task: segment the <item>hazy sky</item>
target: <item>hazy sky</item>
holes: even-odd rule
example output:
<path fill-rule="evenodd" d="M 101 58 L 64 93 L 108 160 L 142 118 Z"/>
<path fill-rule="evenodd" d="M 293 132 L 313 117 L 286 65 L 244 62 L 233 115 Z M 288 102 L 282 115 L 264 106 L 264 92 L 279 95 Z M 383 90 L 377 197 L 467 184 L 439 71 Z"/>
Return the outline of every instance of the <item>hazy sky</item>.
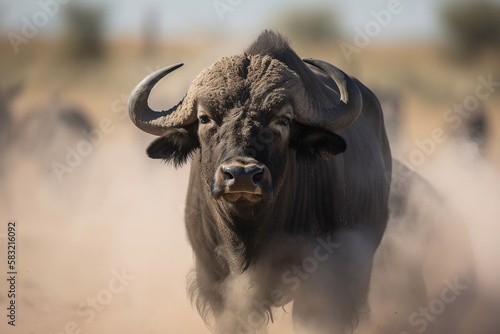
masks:
<path fill-rule="evenodd" d="M 224 0 L 159 1 L 149 0 L 143 1 L 129 0 L 0 0 L 0 26 L 3 32 L 19 30 L 23 24 L 23 16 L 31 20 L 42 8 L 41 3 L 76 2 L 83 4 L 96 4 L 107 9 L 106 24 L 108 34 L 114 36 L 138 36 L 142 30 L 146 17 L 157 22 L 162 36 L 168 38 L 184 35 L 188 32 L 193 33 L 213 32 L 239 34 L 255 34 L 265 28 L 272 28 L 276 18 L 280 13 L 297 6 L 330 6 L 339 12 L 340 25 L 345 33 L 353 35 L 355 26 L 363 29 L 367 22 L 374 21 L 371 11 L 387 10 L 389 2 L 398 0 L 331 1 L 323 0 Z M 400 0 L 401 12 L 391 17 L 391 22 L 376 37 L 381 40 L 416 38 L 432 38 L 438 36 L 441 30 L 438 11 L 442 4 L 454 0 Z M 56 14 L 47 25 L 40 28 L 43 33 L 48 34 L 57 31 L 61 23 L 61 15 Z M 219 16 L 215 7 L 217 3 L 227 4 L 231 9 L 223 13 L 223 20 Z"/>

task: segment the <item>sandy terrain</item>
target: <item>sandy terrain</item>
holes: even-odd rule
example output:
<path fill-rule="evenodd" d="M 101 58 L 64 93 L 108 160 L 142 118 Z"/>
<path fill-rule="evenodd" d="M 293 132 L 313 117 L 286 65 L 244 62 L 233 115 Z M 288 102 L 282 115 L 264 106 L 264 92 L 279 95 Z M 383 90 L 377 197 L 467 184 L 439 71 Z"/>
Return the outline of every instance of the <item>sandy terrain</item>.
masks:
<path fill-rule="evenodd" d="M 64 87 L 62 97 L 84 107 L 96 127 L 103 118 L 109 118 L 114 127 L 71 172 L 63 174 L 60 181 L 55 171 L 39 161 L 51 161 L 49 157 L 38 158 L 14 149 L 6 160 L 7 172 L 5 183 L 0 192 L 1 275 L 0 294 L 1 316 L 0 333 L 73 333 L 209 333 L 185 294 L 185 278 L 192 265 L 192 252 L 186 241 L 182 215 L 189 167 L 178 170 L 147 158 L 144 151 L 154 137 L 140 133 L 123 114 L 124 99 L 131 89 L 150 69 L 184 60 L 193 64 L 171 81 L 183 82 L 174 86 L 162 83 L 153 97 L 152 105 L 164 107 L 181 96 L 194 74 L 227 51 L 228 47 L 216 48 L 207 54 L 200 54 L 208 45 L 187 47 L 179 54 L 160 53 L 156 58 L 140 59 L 133 55 L 125 59 L 116 56 L 125 46 L 115 46 L 107 61 L 95 68 L 60 70 L 54 74 L 54 87 Z M 451 280 L 467 265 L 477 272 L 478 296 L 459 320 L 462 333 L 496 333 L 500 325 L 494 314 L 500 304 L 498 259 L 500 255 L 498 242 L 500 209 L 499 144 L 499 98 L 497 94 L 485 102 L 490 120 L 491 134 L 483 157 L 474 156 L 470 151 L 448 139 L 438 145 L 422 164 L 412 166 L 430 181 L 449 207 L 459 218 L 450 225 L 439 227 L 443 242 L 436 241 L 430 246 L 409 235 L 402 237 L 390 229 L 386 238 L 405 250 L 403 254 L 427 252 L 434 261 L 426 261 L 425 278 L 429 288 L 428 303 L 441 291 L 445 280 Z M 455 102 L 460 102 L 477 86 L 476 76 L 492 73 L 492 69 L 484 66 L 466 70 L 452 65 L 444 66 L 438 52 L 424 45 L 422 48 L 370 49 L 354 64 L 341 64 L 376 91 L 392 90 L 402 85 L 403 109 L 402 137 L 394 144 L 396 157 L 406 159 L 418 148 L 414 140 L 428 139 L 435 127 L 450 131 L 450 124 L 443 123 L 442 114 Z M 388 288 L 386 284 L 405 280 L 403 274 L 378 272 L 371 297 L 376 316 L 359 324 L 359 333 L 375 332 L 378 327 L 393 323 L 401 324 L 393 333 L 417 333 L 417 327 L 410 324 L 408 319 L 394 314 L 410 297 L 403 292 L 395 298 L 386 298 L 378 292 Z M 29 111 L 30 106 L 49 102 L 52 88 L 42 84 L 50 77 L 55 63 L 45 64 L 42 56 L 37 64 L 26 64 L 28 87 L 14 104 L 16 122 Z M 11 220 L 17 222 L 17 316 L 15 329 L 6 324 L 7 287 L 5 283 L 7 222 Z M 279 310 L 268 333 L 291 333 L 290 315 Z M 309 50 L 308 55 L 333 61 L 342 57 L 327 50 Z M 419 84 L 437 89 L 437 98 L 426 96 L 428 92 L 415 89 Z M 59 160 L 67 154 L 65 142 L 56 142 Z M 5 66 L 10 82 L 18 80 Z M 20 59 L 13 60 L 4 54 L 5 62 L 20 63 Z M 412 87 L 406 77 L 413 76 L 417 84 Z M 472 254 L 473 261 L 463 259 Z"/>

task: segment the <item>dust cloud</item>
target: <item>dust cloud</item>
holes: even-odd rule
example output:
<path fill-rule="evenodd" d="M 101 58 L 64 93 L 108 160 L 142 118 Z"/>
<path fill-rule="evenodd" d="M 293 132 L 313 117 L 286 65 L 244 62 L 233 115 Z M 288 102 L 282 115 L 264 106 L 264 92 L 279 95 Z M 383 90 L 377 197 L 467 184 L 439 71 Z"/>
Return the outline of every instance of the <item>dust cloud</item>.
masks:
<path fill-rule="evenodd" d="M 2 195 L 0 219 L 4 227 L 10 219 L 18 222 L 18 330 L 34 333 L 64 333 L 76 328 L 85 333 L 99 332 L 114 333 L 210 333 L 185 295 L 186 277 L 192 265 L 192 252 L 186 240 L 183 222 L 183 209 L 189 171 L 188 165 L 178 170 L 147 158 L 144 151 L 153 137 L 141 134 L 128 124 L 119 123 L 115 132 L 108 136 L 61 181 L 35 157 L 16 151 L 10 152 Z M 356 333 L 492 333 L 500 327 L 497 311 L 500 305 L 498 258 L 500 254 L 498 218 L 500 214 L 500 180 L 497 170 L 464 142 L 451 141 L 417 170 L 429 183 L 402 172 L 396 176 L 401 192 L 408 185 L 414 185 L 407 198 L 393 198 L 393 215 L 382 243 L 376 254 L 369 298 L 369 311 L 363 311 Z M 268 333 L 292 333 L 291 313 L 294 305 L 290 303 L 273 311 L 273 321 L 268 324 Z M 11 328 L 1 322 L 2 332 L 11 333 Z M 6 297 L 1 293 L 0 302 L 5 303 Z M 6 265 L 2 256 L 2 268 Z"/>

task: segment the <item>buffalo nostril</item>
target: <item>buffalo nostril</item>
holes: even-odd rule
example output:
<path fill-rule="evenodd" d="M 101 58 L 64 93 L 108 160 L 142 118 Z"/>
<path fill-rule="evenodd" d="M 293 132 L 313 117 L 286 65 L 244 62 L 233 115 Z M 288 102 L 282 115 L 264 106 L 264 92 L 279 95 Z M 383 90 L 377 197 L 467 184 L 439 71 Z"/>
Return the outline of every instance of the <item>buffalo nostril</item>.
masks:
<path fill-rule="evenodd" d="M 233 173 L 232 175 L 231 173 L 226 171 L 222 171 L 222 173 L 224 180 L 229 180 L 234 179 Z"/>
<path fill-rule="evenodd" d="M 236 170 L 235 172 L 234 166 L 228 165 L 223 165 L 221 169 L 221 173 L 223 177 L 224 180 L 230 180 L 234 179 L 236 175 L 235 174 Z"/>
<path fill-rule="evenodd" d="M 261 170 L 257 172 L 253 175 L 252 180 L 255 185 L 258 185 L 261 181 L 263 177 L 264 173 L 262 168 Z"/>

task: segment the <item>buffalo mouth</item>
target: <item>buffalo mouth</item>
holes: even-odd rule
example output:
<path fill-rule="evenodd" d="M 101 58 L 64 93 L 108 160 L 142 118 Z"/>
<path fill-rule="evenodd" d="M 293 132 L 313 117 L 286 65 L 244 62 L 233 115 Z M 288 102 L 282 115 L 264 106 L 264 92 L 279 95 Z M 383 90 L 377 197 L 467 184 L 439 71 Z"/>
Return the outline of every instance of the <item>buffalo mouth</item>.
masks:
<path fill-rule="evenodd" d="M 239 205 L 243 206 L 252 205 L 266 201 L 272 197 L 272 190 L 268 191 L 262 191 L 260 188 L 255 191 L 237 190 L 232 190 L 229 186 L 224 188 L 217 188 L 212 191 L 212 195 L 215 200 L 223 200 L 228 203 L 235 205 Z"/>
<path fill-rule="evenodd" d="M 264 199 L 264 195 L 256 193 L 240 192 L 227 192 L 222 195 L 223 199 L 231 203 L 243 203 L 248 202 L 249 204 L 252 203 L 256 203 L 261 201 Z"/>

